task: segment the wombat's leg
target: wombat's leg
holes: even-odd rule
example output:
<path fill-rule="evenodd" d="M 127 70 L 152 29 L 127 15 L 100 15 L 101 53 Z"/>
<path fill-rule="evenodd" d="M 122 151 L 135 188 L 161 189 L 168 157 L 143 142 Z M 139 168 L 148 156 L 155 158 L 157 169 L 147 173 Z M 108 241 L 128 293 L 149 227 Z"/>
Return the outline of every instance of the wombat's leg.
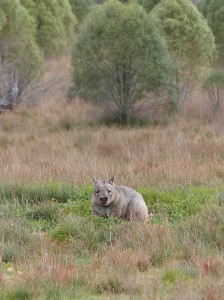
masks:
<path fill-rule="evenodd" d="M 148 214 L 147 207 L 143 204 L 137 203 L 135 202 L 130 205 L 129 218 L 130 221 L 139 221 L 148 222 Z"/>
<path fill-rule="evenodd" d="M 111 211 L 109 216 L 107 217 L 118 218 L 123 217 L 121 216 L 122 214 L 122 208 L 118 207 L 119 208 L 114 209 Z"/>
<path fill-rule="evenodd" d="M 99 217 L 108 218 L 109 216 L 108 215 L 104 215 L 96 211 L 93 211 L 93 215 Z"/>
<path fill-rule="evenodd" d="M 101 214 L 100 214 L 96 211 L 92 211 L 93 215 L 96 216 L 101 216 Z"/>

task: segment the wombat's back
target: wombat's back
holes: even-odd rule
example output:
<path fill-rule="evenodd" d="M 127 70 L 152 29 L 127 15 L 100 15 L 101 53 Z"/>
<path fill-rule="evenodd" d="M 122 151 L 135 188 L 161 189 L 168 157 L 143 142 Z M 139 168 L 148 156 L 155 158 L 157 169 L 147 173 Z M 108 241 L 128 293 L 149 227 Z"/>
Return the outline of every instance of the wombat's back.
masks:
<path fill-rule="evenodd" d="M 117 197 L 119 197 L 119 202 L 123 203 L 123 207 L 124 207 L 121 217 L 127 220 L 136 220 L 147 221 L 148 219 L 148 209 L 142 196 L 142 195 L 133 189 L 129 187 L 125 186 L 116 186 L 117 192 Z"/>

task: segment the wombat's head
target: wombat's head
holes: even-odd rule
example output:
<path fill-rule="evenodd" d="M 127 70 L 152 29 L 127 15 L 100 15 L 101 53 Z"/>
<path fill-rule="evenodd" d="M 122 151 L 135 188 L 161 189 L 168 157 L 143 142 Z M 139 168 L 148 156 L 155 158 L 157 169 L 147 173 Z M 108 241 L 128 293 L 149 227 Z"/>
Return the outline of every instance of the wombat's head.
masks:
<path fill-rule="evenodd" d="M 96 203 L 105 206 L 107 206 L 113 202 L 115 198 L 115 193 L 114 178 L 112 177 L 111 179 L 107 181 L 105 180 L 95 180 L 93 177 L 94 195 L 94 199 Z"/>

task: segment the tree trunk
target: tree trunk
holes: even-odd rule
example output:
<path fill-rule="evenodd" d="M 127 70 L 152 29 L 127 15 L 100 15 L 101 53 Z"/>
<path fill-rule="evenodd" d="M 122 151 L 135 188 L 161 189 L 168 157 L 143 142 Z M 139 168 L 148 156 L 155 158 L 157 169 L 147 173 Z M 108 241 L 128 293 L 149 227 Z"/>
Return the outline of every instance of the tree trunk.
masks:
<path fill-rule="evenodd" d="M 128 112 L 126 111 L 121 111 L 120 118 L 122 124 L 125 125 L 128 123 L 129 117 Z"/>

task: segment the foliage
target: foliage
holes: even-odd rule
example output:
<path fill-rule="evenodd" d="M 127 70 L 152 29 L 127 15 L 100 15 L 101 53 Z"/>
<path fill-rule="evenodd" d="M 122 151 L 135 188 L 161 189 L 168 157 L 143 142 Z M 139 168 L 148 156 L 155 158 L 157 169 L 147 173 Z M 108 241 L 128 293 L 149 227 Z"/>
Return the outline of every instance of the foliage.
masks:
<path fill-rule="evenodd" d="M 215 71 L 205 78 L 203 85 L 203 89 L 207 92 L 209 99 L 209 106 L 213 114 L 213 115 L 217 116 L 217 114 L 221 112 L 222 104 L 223 106 L 224 96 L 224 72 L 220 71 Z"/>
<path fill-rule="evenodd" d="M 36 25 L 33 18 L 29 15 L 27 10 L 22 6 L 18 0 L 12 1 L 2 1 L 0 5 L 0 42 L 1 40 L 0 49 L 0 99 L 7 99 L 10 105 L 13 101 L 18 99 L 22 94 L 25 86 L 29 83 L 32 78 L 39 76 L 42 65 L 42 54 L 35 40 Z"/>
<path fill-rule="evenodd" d="M 74 14 L 77 18 L 80 23 L 86 16 L 89 13 L 91 6 L 95 3 L 91 0 L 69 0 L 72 10 Z"/>
<path fill-rule="evenodd" d="M 181 71 L 177 76 L 179 83 L 180 94 L 183 100 L 187 95 L 191 84 L 194 80 L 199 78 L 204 72 L 205 68 L 209 65 L 214 56 L 215 48 L 214 37 L 206 21 L 193 4 L 187 0 L 162 0 L 152 11 L 152 13 L 157 20 L 162 34 L 166 39 L 168 47 Z"/>
<path fill-rule="evenodd" d="M 219 52 L 219 61 L 223 63 L 224 45 L 224 2 L 221 0 L 205 0 L 200 2 L 200 6 L 199 7 L 208 22 L 209 26 L 210 26 L 215 37 Z"/>
<path fill-rule="evenodd" d="M 63 1 L 57 0 L 43 1 L 29 0 L 18 0 L 12 1 L 2 0 L 0 6 L 0 39 L 1 43 L 0 50 L 0 107 L 11 109 L 21 101 L 27 88 L 34 78 L 38 78 L 41 74 L 43 65 L 43 55 L 48 56 L 62 53 L 70 43 L 72 39 L 74 30 L 75 18 L 71 10 L 68 0 Z"/>
<path fill-rule="evenodd" d="M 170 58 L 164 41 L 157 31 L 152 19 L 148 17 L 145 11 L 141 6 L 134 4 L 125 5 L 115 0 L 110 0 L 93 10 L 85 20 L 75 41 L 73 52 L 73 76 L 76 87 L 84 92 L 86 97 L 91 100 L 99 101 L 99 103 L 105 103 L 108 107 L 115 106 L 119 113 L 120 118 L 123 123 L 126 123 L 133 112 L 136 103 L 142 100 L 145 96 L 145 92 L 157 92 L 168 85 L 171 86 L 169 73 L 172 68 Z"/>
<path fill-rule="evenodd" d="M 152 10 L 154 7 L 155 6 L 162 1 L 160 0 L 137 0 L 137 2 L 143 6 L 148 12 Z"/>
<path fill-rule="evenodd" d="M 26 7 L 32 17 L 34 18 L 36 26 L 36 36 L 37 42 L 46 55 L 61 54 L 64 49 L 70 44 L 74 33 L 74 26 L 76 21 L 75 17 L 72 12 L 70 7 L 69 0 L 59 1 L 61 0 L 51 0 L 47 1 L 43 0 L 21 0 L 24 7 Z"/>

